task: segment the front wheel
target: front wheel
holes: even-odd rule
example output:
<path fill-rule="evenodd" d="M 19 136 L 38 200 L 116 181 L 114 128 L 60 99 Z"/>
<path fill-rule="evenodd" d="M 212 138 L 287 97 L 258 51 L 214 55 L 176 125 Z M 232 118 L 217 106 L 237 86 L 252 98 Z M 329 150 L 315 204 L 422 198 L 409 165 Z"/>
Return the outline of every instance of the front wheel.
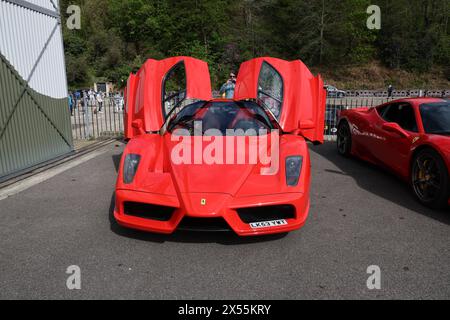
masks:
<path fill-rule="evenodd" d="M 341 122 L 337 130 L 337 146 L 339 154 L 343 155 L 344 156 L 350 156 L 352 143 L 352 139 L 351 132 L 349 124 L 345 121 Z"/>
<path fill-rule="evenodd" d="M 449 174 L 445 164 L 442 158 L 435 150 L 429 149 L 425 149 L 420 152 L 414 157 L 411 172 L 411 183 L 415 194 L 419 201 L 425 205 L 432 208 L 437 209 L 445 208 L 448 204 L 448 200 L 450 195 L 450 189 Z"/>

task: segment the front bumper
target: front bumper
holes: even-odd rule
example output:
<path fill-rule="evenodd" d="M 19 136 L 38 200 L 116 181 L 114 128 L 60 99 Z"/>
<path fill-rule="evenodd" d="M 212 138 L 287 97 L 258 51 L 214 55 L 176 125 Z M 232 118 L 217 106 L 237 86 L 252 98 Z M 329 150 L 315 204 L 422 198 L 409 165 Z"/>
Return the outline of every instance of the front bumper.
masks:
<path fill-rule="evenodd" d="M 191 205 L 188 210 L 180 204 L 177 197 L 126 190 L 116 190 L 116 195 L 114 215 L 117 222 L 122 226 L 143 231 L 166 234 L 170 234 L 176 231 L 184 218 L 187 217 L 200 219 L 205 218 L 222 218 L 235 233 L 240 236 L 253 236 L 284 233 L 296 230 L 302 227 L 305 223 L 307 219 L 310 205 L 309 194 L 297 193 L 290 193 L 259 196 L 239 197 L 233 198 L 232 196 L 223 194 L 193 194 L 189 195 L 189 199 L 199 203 L 201 198 L 205 197 L 216 200 L 221 205 L 208 212 L 202 212 L 200 207 L 192 209 Z M 244 223 L 238 214 L 237 209 L 249 208 L 261 206 L 273 206 L 275 205 L 292 205 L 295 209 L 295 218 L 285 219 L 287 224 L 283 225 L 259 228 L 255 229 L 248 223 Z M 168 206 L 176 208 L 171 218 L 167 221 L 160 221 L 128 215 L 124 212 L 124 202 L 133 202 L 146 203 L 155 205 Z"/>

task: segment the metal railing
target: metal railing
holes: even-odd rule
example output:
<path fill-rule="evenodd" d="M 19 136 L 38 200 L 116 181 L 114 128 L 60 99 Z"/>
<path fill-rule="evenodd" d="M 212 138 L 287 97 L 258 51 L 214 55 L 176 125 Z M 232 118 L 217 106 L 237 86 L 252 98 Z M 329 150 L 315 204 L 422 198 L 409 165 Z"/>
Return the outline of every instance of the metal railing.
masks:
<path fill-rule="evenodd" d="M 374 107 L 397 99 L 400 97 L 377 97 L 374 96 L 370 97 L 355 97 L 333 98 L 327 98 L 325 117 L 325 124 L 324 133 L 326 141 L 333 141 L 336 139 L 339 114 L 341 110 L 358 108 L 365 107 Z"/>
<path fill-rule="evenodd" d="M 398 98 L 412 97 L 423 96 L 439 98 L 446 97 L 450 97 L 450 89 L 437 89 L 433 90 L 427 89 L 409 89 L 407 90 L 393 90 L 392 96 Z M 348 90 L 344 92 L 346 97 L 378 97 L 382 98 L 382 97 L 386 98 L 390 95 L 387 90 Z"/>
<path fill-rule="evenodd" d="M 123 119 L 123 100 L 117 99 L 113 97 L 104 99 L 103 103 L 86 99 L 86 100 L 77 100 L 71 114 L 72 133 L 75 140 L 92 140 L 113 137 L 118 137 L 123 135 L 124 126 Z"/>
<path fill-rule="evenodd" d="M 92 103 L 88 101 L 85 107 L 78 100 L 78 105 L 72 111 L 72 132 L 75 140 L 91 140 L 114 137 L 119 137 L 123 135 L 124 125 L 123 120 L 123 103 L 114 98 L 105 98 L 102 107 L 96 102 Z M 374 107 L 399 98 L 400 97 L 381 97 L 374 96 L 370 97 L 357 97 L 327 98 L 324 129 L 325 140 L 333 142 L 336 138 L 338 117 L 341 110 L 365 107 Z"/>

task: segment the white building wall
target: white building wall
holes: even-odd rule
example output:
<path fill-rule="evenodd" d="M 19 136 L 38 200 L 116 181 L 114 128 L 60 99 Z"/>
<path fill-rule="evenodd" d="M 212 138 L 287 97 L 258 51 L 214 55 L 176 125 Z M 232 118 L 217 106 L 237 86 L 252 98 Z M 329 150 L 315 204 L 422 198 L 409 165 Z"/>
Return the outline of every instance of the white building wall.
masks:
<path fill-rule="evenodd" d="M 53 0 L 54 5 L 53 6 L 52 1 L 48 0 L 27 0 L 28 2 L 44 8 L 47 9 L 51 10 L 55 10 L 54 4 L 57 8 L 59 5 L 58 0 Z"/>
<path fill-rule="evenodd" d="M 61 27 L 57 18 L 29 9 L 5 0 L 0 0 L 0 51 L 16 69 L 23 79 L 29 81 L 29 86 L 39 93 L 54 98 L 62 98 L 67 97 L 67 85 Z M 56 12 L 51 0 L 26 0 L 28 2 L 46 9 Z M 58 2 L 53 0 L 53 3 L 58 7 Z"/>

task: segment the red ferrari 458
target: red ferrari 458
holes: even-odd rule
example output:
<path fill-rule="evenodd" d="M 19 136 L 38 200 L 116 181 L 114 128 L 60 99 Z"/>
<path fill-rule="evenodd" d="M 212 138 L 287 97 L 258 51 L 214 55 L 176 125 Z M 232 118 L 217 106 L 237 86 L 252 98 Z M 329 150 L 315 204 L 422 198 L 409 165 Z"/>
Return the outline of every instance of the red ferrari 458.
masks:
<path fill-rule="evenodd" d="M 410 183 L 415 194 L 422 203 L 433 208 L 443 208 L 450 204 L 450 183 L 449 179 L 450 167 L 450 104 L 449 100 L 430 98 L 413 98 L 394 101 L 372 108 L 362 108 L 342 111 L 339 119 L 337 143 L 339 153 L 346 156 L 353 155 L 375 164 L 380 165 L 392 171 Z"/>
<path fill-rule="evenodd" d="M 242 64 L 235 85 L 234 99 L 213 99 L 208 66 L 205 62 L 189 57 L 177 57 L 158 61 L 149 59 L 136 74 L 131 74 L 126 88 L 125 137 L 129 140 L 122 157 L 116 187 L 115 218 L 121 226 L 152 232 L 169 234 L 179 229 L 202 230 L 232 230 L 239 235 L 248 236 L 289 232 L 303 226 L 308 216 L 310 179 L 310 158 L 306 140 L 316 143 L 323 143 L 323 132 L 326 94 L 320 76 L 315 77 L 300 60 L 290 62 L 272 58 L 257 58 Z"/>

